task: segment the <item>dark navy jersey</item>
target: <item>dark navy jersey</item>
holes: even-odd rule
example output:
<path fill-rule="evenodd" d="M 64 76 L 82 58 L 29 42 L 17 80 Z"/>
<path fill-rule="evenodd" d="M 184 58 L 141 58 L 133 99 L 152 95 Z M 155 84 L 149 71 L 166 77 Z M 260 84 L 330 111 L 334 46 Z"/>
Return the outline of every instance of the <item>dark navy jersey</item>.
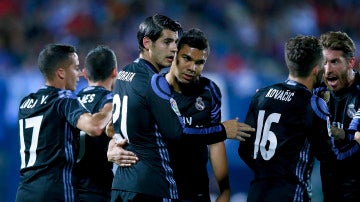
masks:
<path fill-rule="evenodd" d="M 195 141 L 211 144 L 217 142 L 222 141 L 226 138 L 225 129 L 221 124 L 215 124 L 208 128 L 184 128 L 182 120 L 176 101 L 171 96 L 170 89 L 164 77 L 156 74 L 156 69 L 149 63 L 142 59 L 137 59 L 132 63 L 123 68 L 118 74 L 114 89 L 114 96 L 113 101 L 114 111 L 113 118 L 115 134 L 120 134 L 124 138 L 128 138 L 129 142 L 125 149 L 132 151 L 139 157 L 139 161 L 134 165 L 130 167 L 118 167 L 113 183 L 113 189 L 117 189 L 167 198 L 178 198 L 177 186 L 173 175 L 173 171 L 170 165 L 170 159 L 167 145 L 171 145 L 185 137 L 190 137 Z"/>
<path fill-rule="evenodd" d="M 333 139 L 329 137 L 331 135 L 328 109 L 324 101 L 320 98 L 314 95 L 303 85 L 290 80 L 283 83 L 273 85 L 259 90 L 252 99 L 246 118 L 245 122 L 255 128 L 256 132 L 248 139 L 244 142 L 240 143 L 238 153 L 243 160 L 254 172 L 254 179 L 253 183 L 259 182 L 284 181 L 293 184 L 293 192 L 289 193 L 292 201 L 302 201 L 309 198 L 309 192 L 311 189 L 309 179 L 310 178 L 315 155 L 320 161 L 337 158 L 346 158 L 347 153 L 341 154 L 333 147 Z M 259 197 L 266 198 L 265 193 L 258 193 Z M 279 187 L 274 186 L 267 189 L 278 189 Z M 256 193 L 255 190 L 250 193 Z"/>
<path fill-rule="evenodd" d="M 50 201 L 55 200 L 72 201 L 74 196 L 73 187 L 71 182 L 72 174 L 72 169 L 78 153 L 78 145 L 79 131 L 76 127 L 77 120 L 81 114 L 88 112 L 81 104 L 73 92 L 48 86 L 41 89 L 23 98 L 20 104 L 18 116 L 19 120 L 20 144 L 21 167 L 20 172 L 20 183 L 17 195 L 17 200 L 24 200 L 33 201 L 46 200 Z"/>
<path fill-rule="evenodd" d="M 321 172 L 324 197 L 325 201 L 332 201 L 347 200 L 360 201 L 360 173 L 358 172 L 360 169 L 360 165 L 356 162 L 360 162 L 360 152 L 356 152 L 354 155 L 341 161 L 327 162 L 321 162 L 320 168 Z M 326 99 L 329 107 L 331 125 L 346 130 L 350 129 L 352 131 L 360 130 L 359 113 L 355 116 L 360 107 L 360 77 L 358 72 L 355 73 L 355 82 L 349 87 L 335 93 L 331 91 L 327 91 L 329 97 Z M 353 139 L 353 133 L 348 133 L 345 140 L 335 142 L 336 147 L 341 150 L 347 150 L 350 148 L 354 148 L 355 142 L 349 142 L 349 140 Z M 350 124 L 353 118 L 354 118 L 352 124 Z"/>
<path fill-rule="evenodd" d="M 86 190 L 96 193 L 110 195 L 113 176 L 112 167 L 112 163 L 107 160 L 107 151 L 110 138 L 104 133 L 96 137 L 91 137 L 83 132 L 81 132 L 80 139 L 80 150 L 78 158 L 74 168 L 74 185 L 75 189 Z M 92 113 L 97 113 L 108 103 L 112 103 L 113 97 L 112 92 L 100 86 L 90 86 L 81 90 L 78 94 L 79 101 Z"/>
<path fill-rule="evenodd" d="M 209 196 L 209 182 L 207 170 L 208 154 L 208 149 L 206 144 L 201 144 L 190 140 L 178 142 L 178 145 L 171 150 L 171 160 L 175 178 L 178 186 L 179 195 L 181 199 L 194 199 L 200 196 L 206 197 Z M 174 98 L 176 101 L 183 119 L 184 124 L 189 127 L 207 127 L 214 123 L 219 123 L 221 120 L 221 94 L 220 90 L 216 84 L 210 80 L 204 77 L 200 77 L 199 84 L 191 85 L 191 89 L 187 89 L 182 92 L 182 94 L 174 92 Z"/>

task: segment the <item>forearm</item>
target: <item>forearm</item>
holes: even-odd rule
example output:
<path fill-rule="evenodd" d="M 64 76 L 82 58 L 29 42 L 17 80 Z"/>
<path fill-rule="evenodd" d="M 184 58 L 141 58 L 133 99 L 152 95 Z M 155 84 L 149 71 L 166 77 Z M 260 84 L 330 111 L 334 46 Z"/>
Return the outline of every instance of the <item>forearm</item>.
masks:
<path fill-rule="evenodd" d="M 106 126 L 110 121 L 112 116 L 112 107 L 111 103 L 107 104 L 106 104 L 100 112 L 92 114 L 88 113 L 82 114 L 79 118 L 77 123 L 77 127 L 82 130 L 86 132 L 88 135 L 93 136 L 97 136 L 101 135 L 104 130 Z"/>
<path fill-rule="evenodd" d="M 218 196 L 217 201 L 229 201 L 230 197 L 230 187 L 229 183 L 228 164 L 226 154 L 226 150 L 224 142 L 220 142 L 215 144 L 209 145 L 210 156 L 210 160 L 215 178 L 217 182 L 219 187 L 220 193 L 219 198 Z"/>

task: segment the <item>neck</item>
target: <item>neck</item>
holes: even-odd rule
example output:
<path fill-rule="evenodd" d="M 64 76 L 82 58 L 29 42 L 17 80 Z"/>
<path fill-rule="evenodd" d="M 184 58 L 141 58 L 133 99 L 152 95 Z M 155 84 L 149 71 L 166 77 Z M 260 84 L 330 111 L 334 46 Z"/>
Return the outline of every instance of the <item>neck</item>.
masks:
<path fill-rule="evenodd" d="M 60 82 L 52 81 L 48 81 L 48 79 L 45 83 L 45 85 L 61 89 L 65 89 L 65 84 L 64 84 Z"/>
<path fill-rule="evenodd" d="M 170 72 L 166 74 L 165 77 L 170 86 L 177 92 L 181 93 L 181 89 L 176 79 L 177 78 L 170 73 L 172 72 Z"/>
<path fill-rule="evenodd" d="M 314 86 L 314 82 L 312 78 L 313 77 L 302 78 L 296 77 L 292 77 L 294 76 L 289 75 L 288 79 L 289 77 L 289 79 L 297 82 L 304 85 L 305 86 L 311 91 L 313 90 Z"/>
<path fill-rule="evenodd" d="M 91 82 L 93 81 L 88 81 L 88 86 L 99 86 L 103 87 L 108 90 L 111 91 L 112 89 L 113 84 L 113 80 L 112 79 L 108 79 L 104 81 Z"/>
<path fill-rule="evenodd" d="M 156 68 L 157 72 L 161 72 L 160 71 L 162 68 L 153 61 L 149 55 L 148 52 L 142 52 L 139 57 L 142 59 L 143 59 L 149 62 L 150 63 Z"/>

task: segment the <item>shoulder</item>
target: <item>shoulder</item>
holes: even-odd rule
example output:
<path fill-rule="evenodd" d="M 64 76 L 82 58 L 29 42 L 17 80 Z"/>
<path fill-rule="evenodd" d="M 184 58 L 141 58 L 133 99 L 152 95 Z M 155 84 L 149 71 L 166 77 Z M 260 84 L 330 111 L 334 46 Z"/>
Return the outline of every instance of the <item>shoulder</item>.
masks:
<path fill-rule="evenodd" d="M 59 98 L 64 98 L 73 99 L 77 99 L 77 95 L 73 92 L 69 90 L 59 90 L 58 92 Z"/>
<path fill-rule="evenodd" d="M 218 85 L 212 80 L 206 77 L 200 76 L 199 81 L 200 85 L 206 87 L 214 88 L 219 89 Z"/>
<path fill-rule="evenodd" d="M 88 86 L 80 90 L 77 94 L 77 96 L 82 96 L 80 95 L 91 93 L 93 90 L 94 92 L 94 87 L 92 86 Z"/>
<path fill-rule="evenodd" d="M 170 99 L 171 95 L 171 90 L 169 85 L 164 76 L 159 74 L 154 74 L 151 79 L 151 87 L 155 94 L 160 97 L 164 99 Z"/>
<path fill-rule="evenodd" d="M 212 98 L 216 100 L 216 101 L 220 101 L 222 96 L 219 86 L 212 80 L 206 77 L 201 76 L 199 80 L 199 88 L 202 88 L 202 91 L 205 90 L 210 92 L 212 96 Z"/>
<path fill-rule="evenodd" d="M 262 87 L 258 89 L 256 89 L 255 93 L 254 91 L 255 95 L 256 96 L 257 96 L 261 95 L 266 94 L 270 91 L 272 92 L 276 90 L 273 89 L 280 90 L 286 90 L 287 88 L 284 83 L 277 83 L 275 84 L 270 85 L 263 87 Z"/>
<path fill-rule="evenodd" d="M 327 118 L 330 114 L 327 106 L 325 101 L 321 98 L 313 94 L 310 101 L 312 110 L 314 111 L 316 115 L 322 119 L 326 120 Z"/>
<path fill-rule="evenodd" d="M 95 97 L 93 96 L 100 97 L 97 99 L 103 98 L 108 99 L 112 99 L 113 95 L 112 91 L 107 90 L 107 89 L 102 86 L 89 86 L 79 91 L 77 94 L 78 97 L 89 96 Z"/>
<path fill-rule="evenodd" d="M 204 89 L 210 89 L 212 91 L 220 93 L 220 89 L 218 85 L 212 80 L 206 77 L 201 76 L 199 79 L 199 86 Z"/>
<path fill-rule="evenodd" d="M 117 75 L 116 82 L 120 82 L 121 84 L 120 85 L 130 84 L 130 82 L 132 86 L 143 88 L 150 83 L 149 82 L 149 81 L 153 73 L 152 73 L 146 70 L 148 69 L 144 67 L 142 63 L 140 63 L 132 62 L 124 67 L 119 71 Z"/>

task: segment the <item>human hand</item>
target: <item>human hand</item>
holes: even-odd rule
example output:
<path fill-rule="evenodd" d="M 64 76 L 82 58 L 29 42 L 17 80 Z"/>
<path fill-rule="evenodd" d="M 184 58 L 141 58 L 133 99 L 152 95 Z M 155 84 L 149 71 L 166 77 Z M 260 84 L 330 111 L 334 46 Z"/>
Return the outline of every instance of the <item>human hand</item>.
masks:
<path fill-rule="evenodd" d="M 133 152 L 125 150 L 125 149 L 122 148 L 127 144 L 127 139 L 122 139 L 119 143 L 115 143 L 115 141 L 113 138 L 109 143 L 107 154 L 108 161 L 115 163 L 120 166 L 126 167 L 131 166 L 136 163 L 139 159 L 138 158 Z"/>
<path fill-rule="evenodd" d="M 331 133 L 335 140 L 344 140 L 345 138 L 345 131 L 342 129 L 338 128 L 334 126 L 331 126 Z"/>
<path fill-rule="evenodd" d="M 252 136 L 249 134 L 245 132 L 253 132 L 256 130 L 249 125 L 244 123 L 238 122 L 238 117 L 237 117 L 234 119 L 223 122 L 222 123 L 225 128 L 228 140 L 229 139 L 237 139 L 241 141 L 245 141 L 245 138 Z"/>
<path fill-rule="evenodd" d="M 108 137 L 112 138 L 115 132 L 114 129 L 113 125 L 112 120 L 106 125 L 106 128 L 105 133 L 106 133 Z"/>

